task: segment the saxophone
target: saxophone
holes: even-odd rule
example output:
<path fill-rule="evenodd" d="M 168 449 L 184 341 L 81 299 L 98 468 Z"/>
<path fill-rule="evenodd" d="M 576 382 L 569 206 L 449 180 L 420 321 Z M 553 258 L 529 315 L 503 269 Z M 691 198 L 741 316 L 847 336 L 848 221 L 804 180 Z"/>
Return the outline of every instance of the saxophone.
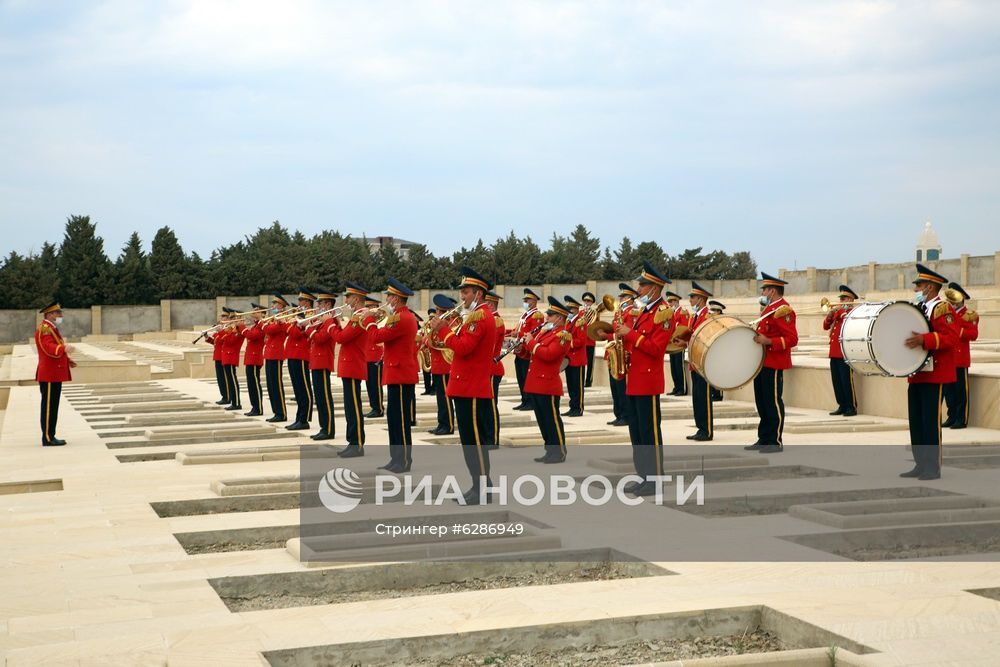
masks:
<path fill-rule="evenodd" d="M 630 360 L 628 352 L 624 349 L 624 343 L 615 332 L 606 346 L 609 370 L 610 376 L 616 380 L 621 380 L 626 376 Z M 613 312 L 612 319 L 612 325 L 616 328 L 621 324 L 622 310 L 623 304 L 619 303 Z"/>

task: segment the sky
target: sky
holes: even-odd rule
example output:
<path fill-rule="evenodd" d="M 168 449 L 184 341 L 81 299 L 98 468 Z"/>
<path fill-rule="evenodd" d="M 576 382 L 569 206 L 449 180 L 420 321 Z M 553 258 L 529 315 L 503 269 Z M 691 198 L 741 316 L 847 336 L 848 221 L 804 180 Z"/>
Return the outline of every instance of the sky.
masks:
<path fill-rule="evenodd" d="M 612 249 L 623 238 L 658 241 L 670 254 L 692 247 L 750 251 L 764 271 L 910 260 L 925 220 L 933 221 L 947 257 L 1000 251 L 1000 2 L 661 1 L 282 1 L 0 1 L 0 250 L 37 251 L 44 241 L 60 241 L 67 216 L 91 215 L 113 258 L 134 229 L 147 246 L 158 227 L 172 226 L 186 250 L 205 255 L 275 221 L 310 235 L 329 228 L 351 235 L 389 235 L 424 243 L 438 255 L 515 232 L 547 247 L 549 238 L 583 224 Z"/>

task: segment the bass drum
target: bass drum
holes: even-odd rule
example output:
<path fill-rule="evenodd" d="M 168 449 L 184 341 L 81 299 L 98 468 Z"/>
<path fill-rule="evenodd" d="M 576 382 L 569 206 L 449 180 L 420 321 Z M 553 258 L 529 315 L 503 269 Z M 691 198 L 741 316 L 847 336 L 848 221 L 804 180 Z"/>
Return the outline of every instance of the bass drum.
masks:
<path fill-rule="evenodd" d="M 737 389 L 751 382 L 760 371 L 763 365 L 765 353 L 764 347 L 754 342 L 755 330 L 743 321 L 733 316 L 719 315 L 706 319 L 696 330 L 690 340 L 689 348 L 690 360 L 695 370 L 704 377 L 709 384 L 721 390 L 732 390 Z"/>
<path fill-rule="evenodd" d="M 930 332 L 930 325 L 924 314 L 918 307 L 907 301 L 874 302 L 856 305 L 845 318 L 840 333 L 840 346 L 845 360 L 851 368 L 864 375 L 904 377 L 914 374 L 925 366 L 930 356 L 930 352 L 921 348 L 906 348 L 905 341 L 915 332 L 923 334 Z"/>

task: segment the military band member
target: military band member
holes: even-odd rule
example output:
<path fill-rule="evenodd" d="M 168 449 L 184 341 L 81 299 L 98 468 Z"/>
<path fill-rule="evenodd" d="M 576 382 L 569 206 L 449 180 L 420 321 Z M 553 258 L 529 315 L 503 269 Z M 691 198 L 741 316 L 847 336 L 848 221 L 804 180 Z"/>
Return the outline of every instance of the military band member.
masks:
<path fill-rule="evenodd" d="M 593 381 L 593 374 L 596 344 L 597 341 L 585 335 L 586 352 L 587 358 L 584 386 L 586 388 L 592 387 Z M 596 307 L 596 296 L 592 293 L 588 291 L 583 293 L 581 299 L 585 309 L 591 309 Z"/>
<path fill-rule="evenodd" d="M 228 317 L 227 308 L 223 307 L 223 312 L 220 314 L 218 328 L 215 332 L 205 335 L 205 341 L 213 345 L 213 359 L 217 383 L 220 394 L 220 400 L 215 402 L 216 405 L 226 405 L 232 402 L 229 390 L 229 385 L 224 367 L 222 362 L 223 356 L 223 343 L 226 333 L 225 327 L 228 322 Z"/>
<path fill-rule="evenodd" d="M 660 396 L 665 391 L 664 370 L 665 349 L 673 337 L 673 312 L 662 300 L 662 289 L 671 282 L 647 261 L 643 261 L 643 270 L 638 279 L 638 297 L 634 302 L 630 320 L 617 325 L 616 332 L 624 340 L 626 351 L 630 358 L 626 375 L 626 394 L 630 403 L 629 430 L 636 472 L 644 481 L 628 485 L 625 491 L 637 495 L 653 495 L 657 487 L 649 477 L 664 475 L 663 461 L 660 402 Z"/>
<path fill-rule="evenodd" d="M 340 330 L 340 321 L 329 312 L 304 325 L 309 342 L 309 368 L 319 424 L 319 430 L 309 438 L 317 441 L 335 439 L 335 406 L 331 391 L 330 380 L 334 367 L 336 337 Z M 337 295 L 333 291 L 320 289 L 316 292 L 317 314 L 334 309 Z"/>
<path fill-rule="evenodd" d="M 521 339 L 528 333 L 536 329 L 544 319 L 544 314 L 538 310 L 538 302 L 540 298 L 534 291 L 526 287 L 523 291 L 523 313 L 519 319 L 517 327 L 512 333 L 516 339 Z M 534 410 L 527 399 L 524 387 L 530 361 L 530 355 L 523 345 L 515 353 L 515 358 L 514 362 L 516 378 L 521 397 L 521 403 L 512 409 L 516 410 Z"/>
<path fill-rule="evenodd" d="M 838 404 L 837 409 L 829 413 L 830 415 L 855 416 L 857 412 L 857 400 L 853 375 L 850 367 L 844 359 L 840 343 L 840 334 L 845 320 L 858 296 L 848 285 L 839 285 L 839 304 L 834 304 L 824 318 L 823 329 L 829 331 L 829 355 L 831 375 L 835 397 Z"/>
<path fill-rule="evenodd" d="M 287 332 L 287 323 L 277 320 L 270 320 L 263 327 L 263 332 L 265 336 L 264 349 L 265 371 L 268 397 L 273 416 L 265 421 L 276 423 L 287 421 L 287 409 L 284 389 L 283 374 L 285 359 L 285 343 Z M 271 302 L 271 316 L 276 316 L 289 307 L 288 301 L 279 293 L 275 292 Z"/>
<path fill-rule="evenodd" d="M 499 386 L 505 373 L 503 362 L 501 361 L 493 361 L 491 376 L 493 389 L 492 408 L 493 415 L 492 426 L 486 440 L 489 444 L 487 448 L 492 450 L 499 449 L 500 419 L 498 405 L 498 398 Z M 485 294 L 485 299 L 492 312 L 497 330 L 494 342 L 493 356 L 494 360 L 502 353 L 506 327 L 505 323 L 498 311 L 500 296 L 491 290 Z"/>
<path fill-rule="evenodd" d="M 929 320 L 931 332 L 923 334 L 914 331 L 906 341 L 907 348 L 929 350 L 932 362 L 930 366 L 908 377 L 908 414 L 911 448 L 915 464 L 913 469 L 899 475 L 908 478 L 915 477 L 923 481 L 941 478 L 941 405 L 944 386 L 956 381 L 955 352 L 957 347 L 959 325 L 953 307 L 940 296 L 940 289 L 948 282 L 946 278 L 922 265 L 916 264 L 917 276 L 913 283 L 916 294 L 915 301 Z"/>
<path fill-rule="evenodd" d="M 366 388 L 368 396 L 370 411 L 365 414 L 365 418 L 381 418 L 384 414 L 383 391 L 382 387 L 383 355 L 383 346 L 374 339 L 374 333 L 368 328 L 368 342 L 365 355 L 367 370 Z M 365 299 L 365 307 L 369 309 L 377 309 L 382 303 L 375 297 L 369 295 Z"/>
<path fill-rule="evenodd" d="M 397 474 L 410 471 L 412 463 L 411 407 L 415 399 L 415 389 L 419 376 L 419 365 L 417 360 L 416 339 L 418 324 L 413 312 L 407 306 L 407 299 L 413 295 L 413 291 L 394 277 L 389 277 L 384 308 L 388 314 L 384 325 L 378 326 L 376 322 L 371 322 L 366 326 L 375 343 L 381 343 L 384 348 L 383 354 L 384 372 L 381 379 L 387 390 L 387 405 L 386 416 L 389 440 L 390 462 L 380 468 Z"/>
<path fill-rule="evenodd" d="M 695 434 L 687 436 L 687 440 L 700 441 L 712 441 L 714 436 L 714 414 L 711 396 L 711 386 L 705 378 L 691 365 L 691 390 L 694 418 L 697 430 Z M 687 321 L 688 330 L 675 338 L 685 349 L 688 345 L 696 329 L 709 317 L 708 300 L 713 294 L 692 280 L 692 286 L 688 296 L 693 312 L 691 319 Z"/>
<path fill-rule="evenodd" d="M 431 371 L 436 399 L 437 411 L 437 422 L 435 427 L 427 432 L 436 435 L 444 435 L 453 434 L 455 427 L 455 416 L 453 403 L 448 397 L 447 389 L 451 370 L 451 365 L 441 349 L 445 347 L 441 340 L 444 332 L 439 333 L 431 331 L 423 338 L 423 345 L 430 351 L 431 363 Z M 439 317 L 455 308 L 458 302 L 443 294 L 436 294 L 432 300 L 435 307 L 434 314 Z M 445 323 L 450 326 L 455 322 L 455 318 L 451 318 Z"/>
<path fill-rule="evenodd" d="M 756 327 L 754 341 L 765 348 L 764 366 L 754 380 L 754 393 L 757 410 L 760 418 L 757 441 L 743 449 L 765 453 L 775 453 L 783 451 L 783 430 L 785 415 L 785 407 L 783 401 L 783 371 L 792 367 L 791 350 L 798 342 L 795 313 L 784 297 L 784 290 L 787 282 L 762 272 L 762 296 L 760 300 L 763 310 Z"/>
<path fill-rule="evenodd" d="M 296 406 L 296 417 L 293 423 L 285 427 L 288 430 L 307 430 L 311 421 L 314 403 L 309 364 L 310 349 L 308 336 L 295 319 L 285 325 L 286 331 L 285 353 Z M 311 310 L 316 299 L 311 290 L 300 288 L 298 298 L 298 307 Z"/>
<path fill-rule="evenodd" d="M 485 296 L 492 286 L 484 277 L 470 267 L 462 267 L 459 294 L 465 313 L 460 325 L 453 330 L 441 317 L 435 317 L 430 326 L 446 347 L 454 352 L 447 396 L 454 401 L 461 444 L 466 465 L 472 479 L 471 488 L 464 495 L 464 504 L 481 504 L 489 500 L 480 494 L 491 486 L 488 441 L 483 438 L 488 436 L 493 417 L 492 408 L 493 391 L 492 380 L 492 362 L 495 338 L 498 333 L 492 311 L 486 303 Z"/>
<path fill-rule="evenodd" d="M 630 404 L 625 392 L 626 386 L 624 375 L 619 379 L 614 377 L 611 373 L 610 363 L 608 369 L 614 419 L 606 423 L 613 426 L 628 426 L 629 422 L 628 417 Z M 621 282 L 619 286 L 619 303 L 617 315 L 612 314 L 612 325 L 616 324 L 615 318 L 628 322 L 631 306 L 631 302 L 639 294 L 627 283 Z M 602 334 L 600 340 L 606 341 L 604 357 L 607 364 L 609 357 L 609 350 L 608 345 L 611 341 L 610 337 Z"/>
<path fill-rule="evenodd" d="M 531 360 L 525 386 L 534 406 L 536 420 L 542 436 L 544 448 L 543 456 L 533 459 L 537 462 L 548 464 L 562 463 L 566 460 L 567 452 L 564 426 L 559 410 L 559 404 L 564 390 L 559 370 L 564 358 L 569 354 L 573 336 L 567 329 L 568 308 L 553 297 L 549 297 L 545 324 L 538 334 L 528 334 L 525 345 L 531 356 Z"/>
<path fill-rule="evenodd" d="M 65 440 L 56 437 L 59 407 L 62 383 L 71 381 L 71 369 L 77 366 L 68 354 L 74 349 L 66 344 L 58 327 L 63 322 L 63 314 L 59 302 L 54 302 L 39 310 L 43 317 L 34 334 L 34 338 L 38 359 L 35 378 L 39 385 L 41 401 L 40 410 L 40 421 L 42 446 L 61 446 L 66 444 Z"/>
<path fill-rule="evenodd" d="M 587 360 L 586 354 L 587 324 L 582 312 L 580 302 L 571 296 L 567 294 L 564 298 L 564 307 L 570 313 L 566 325 L 566 331 L 571 334 L 572 338 L 568 355 L 568 365 L 564 371 L 569 399 L 569 409 L 561 416 L 572 417 L 582 417 L 585 404 L 585 391 L 584 384 Z"/>
<path fill-rule="evenodd" d="M 225 409 L 230 411 L 241 410 L 241 388 L 238 379 L 238 367 L 240 363 L 240 355 L 244 340 L 243 334 L 239 326 L 238 318 L 234 309 L 224 307 L 223 310 L 227 317 L 228 323 L 222 343 L 222 363 L 231 402 Z"/>
<path fill-rule="evenodd" d="M 337 375 L 342 380 L 343 397 L 346 427 L 347 447 L 338 452 L 338 456 L 348 458 L 363 456 L 365 440 L 364 418 L 360 383 L 368 377 L 366 354 L 368 343 L 367 325 L 375 322 L 374 318 L 369 311 L 365 310 L 365 298 L 368 293 L 367 289 L 358 283 L 346 281 L 345 301 L 352 313 L 346 324 L 334 334 L 335 342 L 340 344 L 340 351 L 337 357 Z"/>
<path fill-rule="evenodd" d="M 969 369 L 971 365 L 970 342 L 977 340 L 979 335 L 979 315 L 974 311 L 967 308 L 966 301 L 971 298 L 959 283 L 951 282 L 948 287 L 962 297 L 960 301 L 954 304 L 956 321 L 958 325 L 958 340 L 955 352 L 956 368 L 956 382 L 946 385 L 944 391 L 949 416 L 942 426 L 954 429 L 962 429 L 967 427 L 969 419 L 969 406 L 970 396 Z"/>
<path fill-rule="evenodd" d="M 421 395 L 435 395 L 434 380 L 433 375 L 431 370 L 422 370 L 422 374 L 424 389 Z M 431 308 L 427 310 L 428 320 L 437 312 L 436 308 Z M 422 344 L 423 343 L 418 343 L 418 351 Z"/>
<path fill-rule="evenodd" d="M 670 370 L 673 388 L 669 395 L 674 396 L 686 396 L 688 392 L 687 381 L 684 365 L 684 350 L 669 353 Z M 667 304 L 673 311 L 673 324 L 675 332 L 679 327 L 688 327 L 690 322 L 689 314 L 681 307 L 679 294 L 668 290 L 664 295 Z"/>
<path fill-rule="evenodd" d="M 243 359 L 251 408 L 244 416 L 259 416 L 263 415 L 262 404 L 263 393 L 260 378 L 261 367 L 264 363 L 264 355 L 265 335 L 261 321 L 266 310 L 262 305 L 251 302 L 252 311 L 249 316 L 253 321 L 252 325 L 243 327 L 242 333 L 246 342 Z"/>
<path fill-rule="evenodd" d="M 709 316 L 714 316 L 723 314 L 726 306 L 722 302 L 715 300 L 711 300 L 708 302 Z M 712 401 L 719 401 L 723 400 L 723 391 L 713 386 L 710 386 L 710 389 Z"/>

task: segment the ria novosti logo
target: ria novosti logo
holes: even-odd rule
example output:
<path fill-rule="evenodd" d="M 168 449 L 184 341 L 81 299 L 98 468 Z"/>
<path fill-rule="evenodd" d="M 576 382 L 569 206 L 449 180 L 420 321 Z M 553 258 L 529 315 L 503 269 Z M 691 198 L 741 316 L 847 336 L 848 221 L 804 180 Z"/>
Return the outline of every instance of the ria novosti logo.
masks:
<path fill-rule="evenodd" d="M 318 483 L 318 493 L 320 500 L 325 507 L 334 513 L 346 513 L 357 507 L 361 503 L 362 484 L 358 475 L 353 471 L 347 468 L 336 467 L 328 471 Z"/>

